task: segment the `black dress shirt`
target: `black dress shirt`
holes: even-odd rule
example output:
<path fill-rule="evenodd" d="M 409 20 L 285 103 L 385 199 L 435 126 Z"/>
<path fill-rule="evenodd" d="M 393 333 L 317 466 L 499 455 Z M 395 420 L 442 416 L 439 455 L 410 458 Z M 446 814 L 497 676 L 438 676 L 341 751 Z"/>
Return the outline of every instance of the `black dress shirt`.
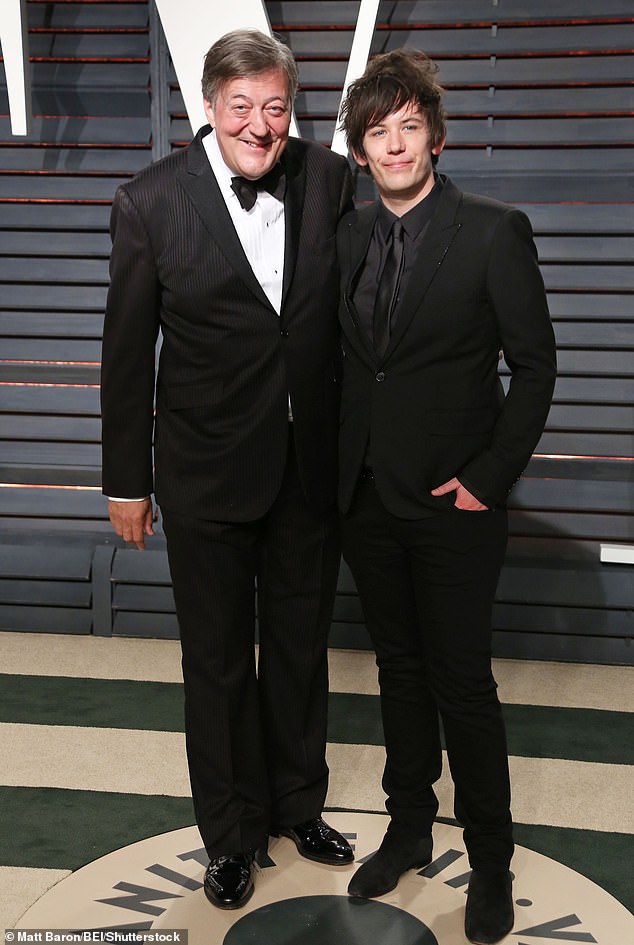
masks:
<path fill-rule="evenodd" d="M 400 303 L 404 296 L 415 261 L 426 231 L 436 208 L 443 182 L 437 179 L 431 192 L 410 210 L 399 218 L 380 201 L 376 220 L 365 260 L 360 269 L 352 297 L 360 326 L 373 344 L 373 315 L 378 286 L 385 263 L 391 229 L 394 222 L 400 218 L 404 232 L 404 260 L 398 293 L 391 319 L 392 327 L 397 323 Z"/>

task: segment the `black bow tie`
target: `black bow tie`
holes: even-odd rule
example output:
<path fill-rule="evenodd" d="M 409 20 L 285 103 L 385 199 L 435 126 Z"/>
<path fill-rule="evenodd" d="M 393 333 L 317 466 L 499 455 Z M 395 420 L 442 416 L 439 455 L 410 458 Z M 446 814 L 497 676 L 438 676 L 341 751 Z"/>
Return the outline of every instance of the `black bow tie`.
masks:
<path fill-rule="evenodd" d="M 258 192 L 263 190 L 275 195 L 283 177 L 283 170 L 279 162 L 266 174 L 262 177 L 256 180 L 250 180 L 240 176 L 234 176 L 231 180 L 231 187 L 238 199 L 242 208 L 247 211 L 251 210 L 255 204 Z"/>

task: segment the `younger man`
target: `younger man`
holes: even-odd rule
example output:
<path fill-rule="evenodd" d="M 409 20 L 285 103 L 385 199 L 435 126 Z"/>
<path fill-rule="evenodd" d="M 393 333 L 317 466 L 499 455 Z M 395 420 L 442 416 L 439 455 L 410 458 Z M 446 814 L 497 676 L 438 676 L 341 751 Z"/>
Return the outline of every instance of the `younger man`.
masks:
<path fill-rule="evenodd" d="M 343 124 L 354 159 L 373 176 L 380 198 L 374 205 L 346 215 L 337 229 L 344 298 L 340 307 L 344 351 L 339 500 L 344 522 L 343 551 L 355 579 L 377 657 L 387 757 L 383 781 L 391 822 L 379 850 L 354 876 L 348 890 L 353 897 L 378 897 L 395 887 L 402 872 L 432 860 L 432 825 L 439 806 L 432 786 L 441 774 L 440 713 L 455 790 L 455 813 L 462 826 L 472 869 L 466 906 L 465 931 L 472 943 L 496 943 L 514 925 L 510 865 L 513 850 L 509 777 L 504 725 L 491 668 L 491 611 L 507 539 L 506 498 L 530 458 L 545 423 L 555 380 L 555 345 L 529 221 L 524 214 L 497 201 L 462 193 L 449 179 L 433 171 L 445 141 L 444 110 L 433 63 L 419 52 L 399 50 L 376 57 L 349 90 L 343 109 Z M 497 372 L 500 348 L 513 376 L 505 398 Z"/>

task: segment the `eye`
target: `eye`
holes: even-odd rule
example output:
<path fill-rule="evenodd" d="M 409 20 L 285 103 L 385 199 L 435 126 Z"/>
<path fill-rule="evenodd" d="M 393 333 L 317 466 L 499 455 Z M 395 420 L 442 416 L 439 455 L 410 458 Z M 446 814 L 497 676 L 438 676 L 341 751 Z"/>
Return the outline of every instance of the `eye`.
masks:
<path fill-rule="evenodd" d="M 371 137 L 379 137 L 384 135 L 386 130 L 379 128 L 371 130 L 372 131 L 368 132 Z"/>
<path fill-rule="evenodd" d="M 287 110 L 284 106 L 280 105 L 272 105 L 267 108 L 267 112 L 274 117 L 279 117 L 285 114 Z"/>
<path fill-rule="evenodd" d="M 232 108 L 233 113 L 240 116 L 246 114 L 249 110 L 249 106 L 245 104 L 235 104 Z"/>

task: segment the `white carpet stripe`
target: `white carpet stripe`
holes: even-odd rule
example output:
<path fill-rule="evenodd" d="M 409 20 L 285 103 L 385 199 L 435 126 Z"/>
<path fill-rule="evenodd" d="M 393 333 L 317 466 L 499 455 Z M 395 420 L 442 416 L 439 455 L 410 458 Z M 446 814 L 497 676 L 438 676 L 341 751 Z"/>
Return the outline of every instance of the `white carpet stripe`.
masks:
<path fill-rule="evenodd" d="M 0 774 L 0 783 L 12 786 L 35 786 L 150 795 L 189 796 L 190 792 L 186 761 L 184 735 L 180 733 L 111 729 L 5 723 L 0 725 L 0 757 L 11 760 Z"/>
<path fill-rule="evenodd" d="M 12 674 L 181 682 L 180 645 L 175 641 L 0 632 L 0 667 L 2 672 Z M 634 712 L 634 667 L 602 666 L 581 664 L 538 662 L 519 660 L 494 660 L 494 669 L 502 701 L 511 704 L 575 707 Z M 378 694 L 376 667 L 373 654 L 369 651 L 330 650 L 330 691 L 369 694 Z"/>
<path fill-rule="evenodd" d="M 592 708 L 615 711 L 634 712 L 634 667 L 605 666 L 581 664 L 495 659 L 493 663 L 495 677 L 498 683 L 500 700 L 504 703 L 575 708 Z M 329 655 L 330 667 L 330 687 L 332 691 L 369 694 L 378 694 L 377 670 L 372 652 L 331 650 Z"/>
<path fill-rule="evenodd" d="M 0 632 L 0 666 L 3 673 L 9 674 L 140 680 L 166 682 L 182 682 L 180 662 L 180 645 L 178 641 L 96 637 L 38 633 Z"/>
<path fill-rule="evenodd" d="M 631 801 L 634 796 L 634 766 L 575 762 L 558 759 L 537 759 L 514 756 L 509 759 L 513 792 L 512 809 L 515 820 L 524 823 L 586 829 L 634 834 L 634 808 Z"/>
<path fill-rule="evenodd" d="M 0 930 L 13 928 L 14 924 L 31 905 L 51 887 L 70 874 L 70 870 L 39 869 L 16 867 L 0 866 Z"/>
<path fill-rule="evenodd" d="M 553 706 L 565 708 L 588 708 L 626 712 L 634 712 L 634 667 L 547 662 L 529 662 L 521 660 L 493 660 L 493 666 L 501 701 L 510 704 Z"/>
<path fill-rule="evenodd" d="M 513 797 L 513 816 L 517 822 L 615 832 L 634 833 L 634 815 L 630 800 L 634 793 L 634 769 L 626 766 L 546 759 L 523 758 L 512 756 L 510 762 Z M 380 784 L 385 755 L 381 746 L 329 744 L 330 787 L 327 800 L 327 806 L 383 811 L 385 797 Z M 453 817 L 453 788 L 445 755 L 442 777 L 435 787 L 440 803 L 439 816 Z"/>
<path fill-rule="evenodd" d="M 0 756 L 13 761 L 0 773 L 0 783 L 10 786 L 39 786 L 152 795 L 190 796 L 183 734 L 173 733 L 4 723 L 0 725 Z M 513 786 L 513 814 L 519 822 L 586 829 L 634 833 L 634 814 L 630 804 L 634 791 L 634 767 L 561 760 L 512 757 L 510 761 Z M 384 801 L 380 783 L 385 751 L 379 746 L 329 744 L 328 751 L 331 779 L 327 805 L 365 810 L 382 810 Z M 452 788 L 446 766 L 438 788 L 441 816 L 452 816 Z"/>

